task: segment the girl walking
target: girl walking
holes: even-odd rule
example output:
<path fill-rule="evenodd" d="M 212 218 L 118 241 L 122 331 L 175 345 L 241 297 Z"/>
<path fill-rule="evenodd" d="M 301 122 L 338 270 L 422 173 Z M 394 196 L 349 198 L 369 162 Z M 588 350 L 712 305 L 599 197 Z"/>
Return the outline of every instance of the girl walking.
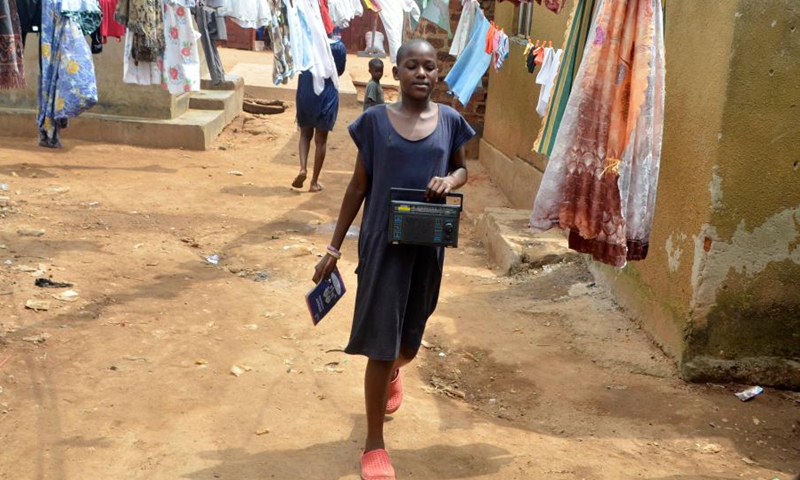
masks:
<path fill-rule="evenodd" d="M 438 200 L 467 182 L 464 146 L 476 133 L 453 108 L 431 102 L 430 98 L 439 77 L 436 51 L 426 40 L 414 39 L 399 48 L 393 73 L 401 88 L 401 100 L 395 104 L 376 106 L 365 111 L 348 129 L 358 149 L 355 170 L 344 197 L 337 224 L 327 254 L 316 267 L 313 279 L 317 282 L 330 275 L 341 255 L 339 251 L 347 232 L 363 203 L 364 210 L 358 246 L 358 284 L 354 320 L 346 353 L 368 356 L 365 378 L 365 401 L 368 427 L 361 463 L 361 475 L 364 480 L 392 480 L 396 478 L 384 443 L 384 417 L 399 410 L 403 398 L 402 369 L 414 359 L 420 347 L 426 323 L 436 307 L 442 275 L 444 252 L 440 247 L 390 245 L 388 235 L 390 189 L 395 187 L 426 190 L 426 200 Z"/>

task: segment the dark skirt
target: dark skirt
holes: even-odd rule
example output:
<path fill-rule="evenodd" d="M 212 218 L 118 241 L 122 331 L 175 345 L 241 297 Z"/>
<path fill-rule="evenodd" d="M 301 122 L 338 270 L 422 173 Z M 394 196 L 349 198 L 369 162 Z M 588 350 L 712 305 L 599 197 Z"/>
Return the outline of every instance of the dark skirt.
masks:
<path fill-rule="evenodd" d="M 313 75 L 307 71 L 300 73 L 296 95 L 297 122 L 299 127 L 309 127 L 321 130 L 332 131 L 337 120 L 339 103 L 339 93 L 331 78 L 326 79 L 324 88 L 320 95 L 316 95 L 313 88 Z M 340 40 L 331 45 L 331 51 L 339 77 L 345 72 L 347 51 L 345 46 Z"/>
<path fill-rule="evenodd" d="M 331 79 L 326 79 L 324 89 L 319 96 L 315 95 L 313 87 L 313 75 L 309 72 L 302 72 L 299 77 L 296 98 L 297 122 L 299 127 L 309 127 L 321 130 L 332 131 L 338 117 L 339 97 L 338 92 Z"/>
<path fill-rule="evenodd" d="M 415 352 L 419 349 L 427 321 L 436 308 L 442 276 L 443 252 L 441 248 L 403 245 L 389 245 L 385 235 L 373 233 L 360 236 L 359 244 L 358 286 L 356 296 L 354 317 L 349 344 L 345 350 L 349 354 L 360 354 L 376 360 L 395 360 L 402 351 Z"/>

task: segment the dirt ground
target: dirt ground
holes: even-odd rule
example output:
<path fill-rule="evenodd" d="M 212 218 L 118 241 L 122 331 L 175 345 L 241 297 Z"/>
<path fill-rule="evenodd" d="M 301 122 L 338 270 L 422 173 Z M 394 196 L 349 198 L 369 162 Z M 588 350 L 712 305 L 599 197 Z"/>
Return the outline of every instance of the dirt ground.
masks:
<path fill-rule="evenodd" d="M 345 129 L 361 108 L 347 106 L 331 139 L 320 195 L 289 189 L 297 168 L 294 110 L 272 117 L 241 117 L 209 152 L 161 151 L 71 141 L 66 130 L 64 151 L 40 150 L 33 139 L 0 138 L 0 182 L 9 185 L 10 206 L 1 209 L 0 229 L 0 479 L 358 479 L 358 458 L 365 430 L 362 394 L 363 359 L 344 355 L 355 294 L 355 237 L 346 241 L 341 268 L 351 292 L 328 318 L 313 328 L 303 301 L 317 257 L 326 247 L 356 153 Z M 616 305 L 579 262 L 563 264 L 509 278 L 494 272 L 471 226 L 484 207 L 506 204 L 477 161 L 471 161 L 461 249 L 448 251 L 440 307 L 431 320 L 419 361 L 406 372 L 406 402 L 387 424 L 387 443 L 400 479 L 789 479 L 800 466 L 800 407 L 796 393 L 772 390 L 744 404 L 732 394 L 742 386 L 688 385 L 678 379 L 672 363 Z M 68 288 L 36 288 L 35 276 L 73 284 L 78 299 L 61 296 Z M 24 307 L 29 300 L 49 301 L 49 310 L 37 311 Z M 42 237 L 19 235 L 24 229 L 43 229 Z M 218 266 L 205 258 L 218 253 Z"/>

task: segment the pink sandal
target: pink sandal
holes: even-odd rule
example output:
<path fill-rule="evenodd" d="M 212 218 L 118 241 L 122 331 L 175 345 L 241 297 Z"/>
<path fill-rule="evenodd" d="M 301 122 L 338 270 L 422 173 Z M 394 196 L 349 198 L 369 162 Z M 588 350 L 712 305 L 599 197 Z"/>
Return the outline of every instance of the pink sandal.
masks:
<path fill-rule="evenodd" d="M 361 467 L 361 476 L 362 480 L 396 480 L 395 473 L 390 460 L 388 453 L 385 449 L 376 449 L 362 454 L 360 459 Z"/>
<path fill-rule="evenodd" d="M 392 380 L 389 386 L 386 414 L 394 414 L 400 407 L 403 400 L 403 386 L 400 369 L 397 370 L 397 375 L 394 380 Z"/>

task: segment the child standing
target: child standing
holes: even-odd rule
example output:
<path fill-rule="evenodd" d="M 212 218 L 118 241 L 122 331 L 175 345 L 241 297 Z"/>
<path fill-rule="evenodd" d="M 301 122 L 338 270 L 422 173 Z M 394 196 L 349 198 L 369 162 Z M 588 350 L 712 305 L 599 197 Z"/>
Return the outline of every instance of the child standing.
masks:
<path fill-rule="evenodd" d="M 442 275 L 444 252 L 441 247 L 390 245 L 388 237 L 388 224 L 390 189 L 394 187 L 426 190 L 427 200 L 438 200 L 467 182 L 464 145 L 476 133 L 453 108 L 431 102 L 430 98 L 439 76 L 436 51 L 427 41 L 414 39 L 399 48 L 393 74 L 400 83 L 401 97 L 399 102 L 367 109 L 348 129 L 358 149 L 355 170 L 344 197 L 337 224 L 326 256 L 316 267 L 314 278 L 315 283 L 330 275 L 341 255 L 339 251 L 347 231 L 364 202 L 364 210 L 358 246 L 358 285 L 354 318 L 347 353 L 368 356 L 365 378 L 365 397 L 368 430 L 361 462 L 362 478 L 367 480 L 395 478 L 383 437 L 384 417 L 399 409 L 403 395 L 401 369 L 415 358 L 420 346 L 426 322 L 436 307 Z"/>
<path fill-rule="evenodd" d="M 380 82 L 384 72 L 384 64 L 380 59 L 374 58 L 369 63 L 369 71 L 371 75 L 371 78 L 366 87 L 363 109 L 365 111 L 371 107 L 376 105 L 380 105 L 384 104 L 384 97 L 382 88 Z"/>

